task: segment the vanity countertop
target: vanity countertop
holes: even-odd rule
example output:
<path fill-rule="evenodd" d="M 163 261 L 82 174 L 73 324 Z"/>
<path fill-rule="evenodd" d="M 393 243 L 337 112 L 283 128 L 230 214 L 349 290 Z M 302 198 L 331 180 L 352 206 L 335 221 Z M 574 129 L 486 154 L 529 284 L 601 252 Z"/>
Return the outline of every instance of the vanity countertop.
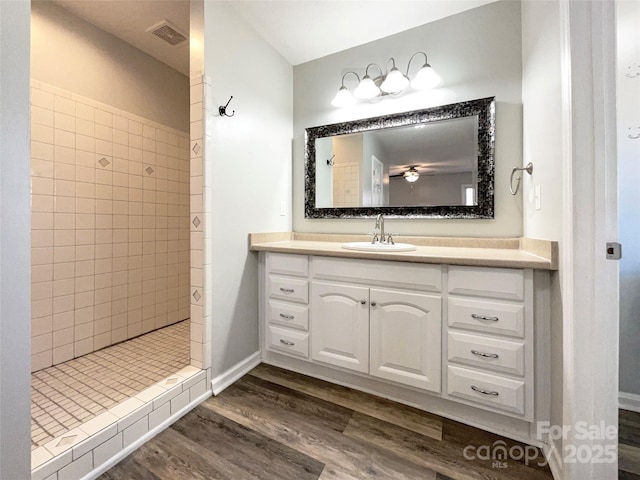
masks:
<path fill-rule="evenodd" d="M 345 250 L 341 245 L 346 242 L 371 240 L 365 235 L 307 234 L 290 232 L 249 234 L 250 251 L 262 251 L 338 257 L 423 263 L 514 268 L 528 268 L 542 270 L 558 270 L 558 242 L 524 238 L 476 238 L 454 237 L 412 237 L 404 236 L 398 237 L 397 241 L 417 245 L 417 250 L 406 252 L 378 252 Z"/>

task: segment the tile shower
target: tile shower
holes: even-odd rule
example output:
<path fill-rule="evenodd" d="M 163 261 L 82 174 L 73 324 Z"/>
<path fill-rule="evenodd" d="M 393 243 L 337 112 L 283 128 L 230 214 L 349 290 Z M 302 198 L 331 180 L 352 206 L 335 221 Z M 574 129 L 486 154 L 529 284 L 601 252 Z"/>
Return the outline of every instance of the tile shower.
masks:
<path fill-rule="evenodd" d="M 33 80 L 31 90 L 32 254 L 32 371 L 37 371 L 188 318 L 190 314 L 190 141 L 189 134 Z"/>
<path fill-rule="evenodd" d="M 333 168 L 334 185 L 333 188 L 333 207 L 352 207 L 355 205 L 360 205 L 360 200 L 359 196 L 360 188 L 360 166 L 358 162 L 347 162 L 343 163 L 336 163 Z"/>
<path fill-rule="evenodd" d="M 32 419 L 31 434 L 32 450 L 48 443 L 77 427 L 83 430 L 86 423 L 173 374 L 189 366 L 189 321 L 183 321 L 103 350 L 33 373 L 31 389 L 32 405 Z"/>

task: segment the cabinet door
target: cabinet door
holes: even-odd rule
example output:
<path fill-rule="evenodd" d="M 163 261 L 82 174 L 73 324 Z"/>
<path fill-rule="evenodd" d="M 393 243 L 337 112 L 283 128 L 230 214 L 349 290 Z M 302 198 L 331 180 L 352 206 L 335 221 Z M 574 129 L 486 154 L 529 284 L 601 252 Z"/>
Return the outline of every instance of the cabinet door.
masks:
<path fill-rule="evenodd" d="M 371 375 L 435 392 L 441 392 L 441 298 L 436 296 L 371 288 L 370 293 L 370 330 L 371 356 L 370 371 Z"/>
<path fill-rule="evenodd" d="M 360 372 L 367 373 L 369 368 L 369 289 L 365 287 L 314 281 L 311 287 L 312 292 L 311 309 L 311 326 L 312 360 L 342 367 Z"/>

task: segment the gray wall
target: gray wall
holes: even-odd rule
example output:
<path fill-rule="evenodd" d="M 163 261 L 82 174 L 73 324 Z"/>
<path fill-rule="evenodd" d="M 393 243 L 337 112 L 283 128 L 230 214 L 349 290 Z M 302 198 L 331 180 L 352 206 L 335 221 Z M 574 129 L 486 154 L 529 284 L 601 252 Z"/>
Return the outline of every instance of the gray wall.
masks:
<path fill-rule="evenodd" d="M 232 107 L 236 115 L 232 118 L 218 117 L 216 107 L 206 120 L 206 128 L 214 140 L 205 147 L 205 161 L 214 169 L 210 203 L 204 207 L 211 212 L 213 249 L 210 253 L 213 271 L 206 273 L 212 280 L 212 375 L 216 376 L 259 350 L 258 333 L 258 287 L 257 254 L 249 252 L 247 246 L 248 232 L 291 231 L 291 215 L 280 216 L 281 201 L 289 213 L 291 201 L 292 71 L 292 67 L 276 52 L 225 2 L 205 2 L 205 73 L 211 80 L 213 98 L 205 101 L 211 106 L 224 105 L 233 94 Z"/>
<path fill-rule="evenodd" d="M 49 84 L 107 104 L 183 131 L 189 131 L 189 79 L 185 76 L 132 46 L 92 25 L 51 2 L 35 1 L 32 6 L 31 65 L 31 77 Z"/>
<path fill-rule="evenodd" d="M 371 219 L 312 220 L 304 218 L 304 128 L 315 126 L 485 97 L 497 96 L 496 168 L 496 214 L 494 220 L 393 219 L 393 230 L 403 234 L 477 236 L 518 236 L 522 234 L 522 196 L 514 197 L 508 193 L 508 182 L 511 168 L 522 163 L 521 28 L 520 2 L 503 1 L 490 4 L 294 67 L 294 105 L 293 226 L 295 231 L 307 232 L 360 233 L 369 232 Z M 405 69 L 410 56 L 417 51 L 426 51 L 431 64 L 443 77 L 443 84 L 435 92 L 424 94 L 414 93 L 372 104 L 362 104 L 346 109 L 335 109 L 330 103 L 340 85 L 341 76 L 350 69 L 362 74 L 366 65 L 372 61 L 383 65 L 389 57 L 394 57 L 401 69 Z"/>
<path fill-rule="evenodd" d="M 621 1 L 617 3 L 618 21 L 618 83 L 617 87 L 618 101 L 618 154 L 619 230 L 624 254 L 620 266 L 620 392 L 640 395 L 640 349 L 637 345 L 640 341 L 640 219 L 638 212 L 640 197 L 638 161 L 640 157 L 640 139 L 630 139 L 627 135 L 640 135 L 640 78 L 627 78 L 628 67 L 640 60 L 640 38 L 638 34 L 638 25 L 640 21 L 640 3 L 633 1 Z"/>
<path fill-rule="evenodd" d="M 522 3 L 523 97 L 524 164 L 530 161 L 534 164 L 533 175 L 524 174 L 521 186 L 524 199 L 524 235 L 528 237 L 558 241 L 562 240 L 562 153 L 562 119 L 560 10 L 559 3 L 550 1 L 528 2 Z M 561 281 L 561 272 L 551 272 L 550 297 L 551 319 L 551 373 L 551 425 L 563 425 L 563 325 Z M 541 187 L 541 210 L 535 209 L 534 190 L 536 185 Z M 556 441 L 558 451 L 562 451 L 561 439 Z"/>
<path fill-rule="evenodd" d="M 462 205 L 462 184 L 472 184 L 472 173 L 456 173 L 454 174 L 440 174 L 432 176 L 423 175 L 413 184 L 409 184 L 401 177 L 394 177 L 390 179 L 389 191 L 390 193 L 390 205 L 402 206 L 421 205 Z"/>
<path fill-rule="evenodd" d="M 0 479 L 30 479 L 30 234 L 29 196 L 30 182 L 29 159 L 29 62 L 29 2 L 0 1 L 0 446 Z"/>

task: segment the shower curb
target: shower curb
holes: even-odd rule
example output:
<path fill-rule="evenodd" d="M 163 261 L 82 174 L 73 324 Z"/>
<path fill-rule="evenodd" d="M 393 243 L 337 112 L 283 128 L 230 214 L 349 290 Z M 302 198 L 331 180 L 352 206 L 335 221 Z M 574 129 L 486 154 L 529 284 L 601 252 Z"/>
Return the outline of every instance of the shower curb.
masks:
<path fill-rule="evenodd" d="M 111 409 L 103 415 L 104 423 L 97 432 L 90 435 L 82 431 L 82 426 L 67 433 L 56 439 L 45 447 L 40 447 L 32 452 L 32 471 L 31 480 L 56 480 L 66 478 L 93 480 L 117 463 L 145 442 L 166 428 L 212 395 L 209 382 L 210 370 L 201 370 L 191 367 L 186 368 Z M 176 383 L 171 383 L 177 377 L 182 379 Z"/>

